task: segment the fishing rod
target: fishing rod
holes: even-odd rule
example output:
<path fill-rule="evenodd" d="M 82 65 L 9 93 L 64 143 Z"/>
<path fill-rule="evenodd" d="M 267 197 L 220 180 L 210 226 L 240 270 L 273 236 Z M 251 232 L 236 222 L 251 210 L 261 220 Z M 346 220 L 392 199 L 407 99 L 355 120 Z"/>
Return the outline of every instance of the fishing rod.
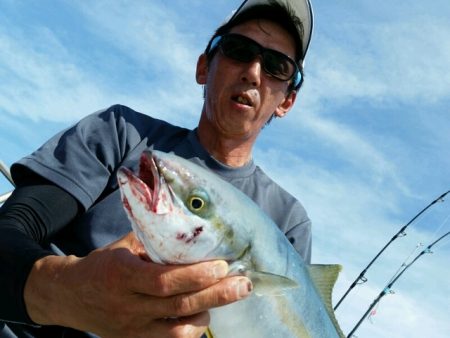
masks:
<path fill-rule="evenodd" d="M 13 192 L 6 192 L 8 193 L 1 194 L 0 197 L 0 205 L 1 205 L 9 198 L 12 193 Z"/>
<path fill-rule="evenodd" d="M 397 238 L 406 236 L 405 229 L 411 224 L 427 210 L 439 201 L 443 201 L 445 196 L 450 193 L 450 189 L 434 200 L 417 214 L 405 225 L 391 238 L 388 242 L 376 255 L 370 262 L 361 272 L 355 280 L 350 286 L 341 298 L 337 303 L 334 308 L 335 312 L 342 302 L 356 285 L 361 284 L 367 282 L 367 278 L 365 276 L 366 272 L 379 257 Z"/>
<path fill-rule="evenodd" d="M 391 288 L 395 283 L 403 274 L 406 270 L 412 266 L 420 257 L 427 253 L 432 253 L 431 248 L 437 243 L 450 234 L 450 231 L 440 237 L 429 245 L 415 257 L 413 261 L 406 265 L 388 284 L 377 297 L 373 302 L 365 313 L 361 318 L 356 325 L 352 330 L 347 336 L 347 338 L 351 338 L 355 332 L 359 327 L 366 317 L 385 295 L 392 292 Z"/>
<path fill-rule="evenodd" d="M 7 166 L 0 160 L 0 171 L 10 183 L 14 186 L 15 186 L 14 182 L 13 181 L 9 170 Z"/>
<path fill-rule="evenodd" d="M 15 185 L 13 181 L 9 170 L 7 166 L 0 160 L 0 171 L 9 182 L 14 186 L 16 186 Z M 8 193 L 0 194 L 0 205 L 1 205 L 8 199 L 11 194 L 11 192 L 6 192 Z"/>

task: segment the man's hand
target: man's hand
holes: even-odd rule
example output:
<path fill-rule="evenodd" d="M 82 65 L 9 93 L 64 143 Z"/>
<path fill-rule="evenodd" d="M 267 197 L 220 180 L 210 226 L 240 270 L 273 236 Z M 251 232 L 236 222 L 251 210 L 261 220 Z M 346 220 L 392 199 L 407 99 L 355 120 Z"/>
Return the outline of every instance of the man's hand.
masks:
<path fill-rule="evenodd" d="M 208 309 L 230 303 L 243 298 L 252 290 L 251 282 L 245 277 L 225 277 L 228 269 L 226 262 L 222 261 L 207 262 L 189 265 L 168 266 L 151 263 L 146 256 L 142 246 L 132 232 L 115 243 L 94 251 L 84 258 L 51 256 L 42 258 L 35 263 L 26 283 L 24 295 L 28 313 L 32 320 L 41 325 L 60 325 L 94 333 L 102 337 L 199 337 L 205 331 L 209 321 Z"/>

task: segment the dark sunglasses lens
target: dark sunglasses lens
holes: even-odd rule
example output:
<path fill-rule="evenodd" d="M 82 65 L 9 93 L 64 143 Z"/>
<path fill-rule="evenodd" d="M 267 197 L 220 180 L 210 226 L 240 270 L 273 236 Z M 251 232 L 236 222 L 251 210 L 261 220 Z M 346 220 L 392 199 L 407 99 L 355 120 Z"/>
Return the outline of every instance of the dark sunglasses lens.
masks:
<path fill-rule="evenodd" d="M 258 54 L 259 50 L 257 46 L 246 41 L 245 39 L 234 36 L 227 36 L 223 38 L 221 46 L 223 52 L 226 56 L 241 62 L 249 62 L 253 60 Z"/>
<path fill-rule="evenodd" d="M 275 77 L 283 80 L 287 80 L 291 78 L 295 71 L 295 67 L 290 60 L 283 55 L 272 51 L 265 51 L 263 54 L 263 64 L 266 71 Z"/>

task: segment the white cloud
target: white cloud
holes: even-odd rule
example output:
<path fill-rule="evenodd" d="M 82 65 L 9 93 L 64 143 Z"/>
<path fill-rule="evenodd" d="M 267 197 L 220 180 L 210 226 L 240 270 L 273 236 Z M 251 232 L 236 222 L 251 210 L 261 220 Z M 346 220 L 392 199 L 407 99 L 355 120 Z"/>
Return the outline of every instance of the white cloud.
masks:
<path fill-rule="evenodd" d="M 375 184 L 388 179 L 397 183 L 397 186 L 402 187 L 403 185 L 397 177 L 395 164 L 387 159 L 383 153 L 379 150 L 365 137 L 349 126 L 329 118 L 319 118 L 318 116 L 310 114 L 303 114 L 301 120 L 303 127 L 312 129 L 322 141 L 331 145 L 334 150 L 342 152 L 341 156 L 353 165 L 355 169 L 360 171 L 360 176 L 364 176 L 369 177 Z"/>
<path fill-rule="evenodd" d="M 181 21 L 183 13 L 173 11 L 160 3 L 136 2 L 132 7 L 125 3 L 119 3 L 114 6 L 105 1 L 98 1 L 89 5 L 80 3 L 77 5 L 89 20 L 92 33 L 100 36 L 102 40 L 108 41 L 116 48 L 131 58 L 137 64 L 140 71 L 148 73 L 146 82 L 142 85 L 149 86 L 142 99 L 133 98 L 132 101 L 141 102 L 138 106 L 145 107 L 151 107 L 152 114 L 168 118 L 179 122 L 198 118 L 201 106 L 201 89 L 195 82 L 195 64 L 204 46 L 199 44 L 199 37 L 189 31 L 182 31 L 175 23 Z"/>
<path fill-rule="evenodd" d="M 188 117 L 190 124 L 198 116 L 201 106 L 201 87 L 195 84 L 195 60 L 199 53 L 193 47 L 196 38 L 187 32 L 180 32 L 163 9 L 154 5 L 141 3 L 143 7 L 117 3 L 115 7 L 108 3 L 97 2 L 83 8 L 83 19 L 92 31 L 101 32 L 98 42 L 91 36 L 92 44 L 99 43 L 97 52 L 103 57 L 88 58 L 89 52 L 73 49 L 68 43 L 66 35 L 63 43 L 61 33 L 43 23 L 33 26 L 33 38 L 23 27 L 5 24 L 0 31 L 0 47 L 2 51 L 0 58 L 0 74 L 4 73 L 5 80 L 0 85 L 0 106 L 4 111 L 14 115 L 27 116 L 33 119 L 44 119 L 56 121 L 73 121 L 89 113 L 115 103 L 124 103 L 136 109 L 181 123 Z M 97 70 L 101 69 L 115 72 L 114 68 L 108 68 L 109 59 L 106 50 L 109 46 L 116 53 L 122 53 L 123 59 L 115 62 L 122 62 L 121 67 L 130 67 L 129 80 L 123 85 L 123 78 Z M 125 58 L 130 58 L 132 65 Z M 75 34 L 69 31 L 64 34 Z"/>
<path fill-rule="evenodd" d="M 0 60 L 6 80 L 0 84 L 0 105 L 4 111 L 20 116 L 26 116 L 33 119 L 43 118 L 58 121 L 67 121 L 80 116 L 80 111 L 92 111 L 93 107 L 104 103 L 105 94 L 100 91 L 92 78 L 76 65 L 65 48 L 58 41 L 56 36 L 49 30 L 44 27 L 38 27 L 32 40 L 20 31 L 12 31 L 6 32 L 4 27 L 0 31 Z M 73 111 L 74 107 L 78 107 L 79 111 Z"/>
<path fill-rule="evenodd" d="M 407 102 L 411 100 L 424 102 L 433 102 L 447 97 L 450 90 L 450 77 L 446 75 L 450 66 L 450 43 L 447 38 L 450 33 L 450 25 L 447 19 L 441 20 L 423 13 L 412 11 L 409 4 L 395 4 L 389 11 L 395 11 L 395 18 L 382 20 L 365 20 L 364 16 L 358 17 L 358 12 L 348 12 L 350 20 L 341 20 L 324 23 L 316 29 L 313 46 L 314 54 L 309 57 L 308 65 L 313 71 L 310 75 L 310 80 L 315 91 L 312 96 L 327 93 L 322 99 L 331 99 L 335 102 L 346 102 L 350 99 L 363 98 L 374 100 L 384 104 L 388 102 Z M 386 16 L 384 7 L 377 7 L 373 15 Z M 448 11 L 448 6 L 444 6 L 443 11 Z"/>
<path fill-rule="evenodd" d="M 180 17 L 180 13 L 174 12 L 161 3 L 135 2 L 132 7 L 127 2 L 118 3 L 113 6 L 107 1 L 97 1 L 93 4 L 85 4 L 81 3 L 77 5 L 93 26 L 91 28 L 93 33 L 108 41 L 120 50 L 128 55 L 141 65 L 149 64 L 156 73 L 168 76 L 176 74 L 184 81 L 193 74 L 192 67 L 195 63 L 197 54 L 191 49 L 195 49 L 195 36 L 189 32 L 181 32 L 176 24 Z"/>

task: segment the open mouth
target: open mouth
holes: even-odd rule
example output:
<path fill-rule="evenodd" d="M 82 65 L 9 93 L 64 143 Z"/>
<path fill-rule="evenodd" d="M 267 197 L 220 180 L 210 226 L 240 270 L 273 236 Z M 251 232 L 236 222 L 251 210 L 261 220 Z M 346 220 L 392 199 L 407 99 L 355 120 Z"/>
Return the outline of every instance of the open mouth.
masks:
<path fill-rule="evenodd" d="M 244 95 L 240 94 L 242 95 L 237 95 L 232 97 L 232 100 L 240 104 L 242 104 L 251 107 L 253 106 L 253 104 L 251 100 L 247 95 Z"/>
<path fill-rule="evenodd" d="M 158 214 L 163 214 L 169 212 L 172 206 L 172 199 L 170 189 L 166 183 L 163 175 L 160 174 L 156 161 L 151 152 L 144 151 L 141 156 L 139 166 L 139 175 L 137 176 L 130 170 L 123 167 L 119 169 L 118 177 L 119 185 L 124 186 L 128 183 L 131 194 L 140 202 L 144 203 L 145 207 L 152 212 Z"/>
<path fill-rule="evenodd" d="M 157 195 L 160 188 L 160 175 L 154 159 L 150 152 L 143 152 L 140 159 L 139 168 L 139 177 L 149 188 L 152 193 L 153 199 Z"/>

